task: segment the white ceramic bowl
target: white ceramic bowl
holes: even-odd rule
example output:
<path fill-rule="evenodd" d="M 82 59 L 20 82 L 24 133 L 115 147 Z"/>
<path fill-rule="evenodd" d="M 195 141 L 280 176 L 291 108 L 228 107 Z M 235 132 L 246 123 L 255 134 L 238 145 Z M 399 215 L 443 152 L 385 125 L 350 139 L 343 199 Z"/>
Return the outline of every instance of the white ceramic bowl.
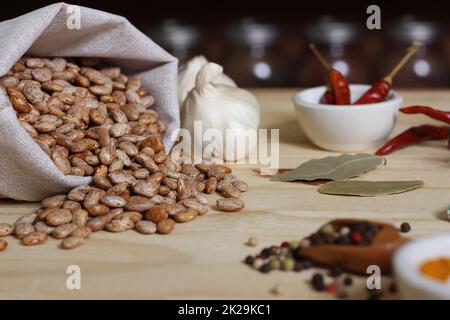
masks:
<path fill-rule="evenodd" d="M 306 135 L 314 144 L 321 148 L 334 151 L 347 152 L 363 151 L 375 148 L 384 143 L 395 125 L 398 111 L 403 102 L 402 97 L 393 90 L 388 99 L 383 102 L 371 104 L 342 106 L 321 104 L 320 101 L 327 87 L 322 86 L 305 90 L 300 92 L 293 97 L 298 121 Z M 358 99 L 364 92 L 371 87 L 368 85 L 350 85 L 351 95 L 352 102 Z"/>
<path fill-rule="evenodd" d="M 397 251 L 393 259 L 393 264 L 396 281 L 401 297 L 405 299 L 450 299 L 450 282 L 444 283 L 427 277 L 420 273 L 420 267 L 425 261 L 442 257 L 450 257 L 450 234 L 439 235 L 428 237 L 413 241 L 405 245 Z"/>

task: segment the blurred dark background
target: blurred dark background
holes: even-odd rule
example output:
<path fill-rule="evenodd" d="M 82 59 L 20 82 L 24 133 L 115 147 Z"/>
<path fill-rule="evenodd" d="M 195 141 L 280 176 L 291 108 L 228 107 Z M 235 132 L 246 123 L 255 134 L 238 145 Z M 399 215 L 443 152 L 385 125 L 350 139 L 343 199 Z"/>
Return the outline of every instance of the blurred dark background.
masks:
<path fill-rule="evenodd" d="M 292 87 L 318 85 L 324 83 L 324 73 L 322 68 L 307 48 L 308 42 L 314 42 L 334 67 L 343 72 L 352 83 L 370 83 L 383 77 L 398 61 L 411 41 L 418 40 L 424 44 L 415 56 L 393 81 L 396 87 L 428 87 L 447 88 L 450 84 L 450 42 L 449 1 L 358 1 L 354 0 L 340 1 L 293 1 L 281 0 L 273 1 L 237 0 L 209 1 L 202 0 L 166 1 L 128 1 L 70 1 L 71 4 L 78 4 L 118 14 L 126 17 L 137 27 L 178 58 L 181 65 L 195 55 L 202 54 L 210 60 L 223 65 L 226 71 L 239 85 L 249 87 Z M 1 3 L 0 20 L 9 19 L 54 2 L 50 1 L 18 1 Z M 381 30 L 370 30 L 366 29 L 367 7 L 376 3 L 381 9 Z"/>

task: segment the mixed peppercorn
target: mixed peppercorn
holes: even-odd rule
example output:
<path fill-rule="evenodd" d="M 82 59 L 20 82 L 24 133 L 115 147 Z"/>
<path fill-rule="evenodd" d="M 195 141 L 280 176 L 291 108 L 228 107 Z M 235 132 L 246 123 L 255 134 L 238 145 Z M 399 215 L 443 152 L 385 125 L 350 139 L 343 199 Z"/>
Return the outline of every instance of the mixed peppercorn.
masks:
<path fill-rule="evenodd" d="M 337 226 L 330 223 L 326 224 L 319 230 L 300 241 L 283 242 L 279 245 L 274 245 L 264 248 L 256 255 L 249 255 L 245 258 L 244 263 L 264 274 L 277 270 L 298 272 L 315 267 L 325 268 L 325 273 L 319 272 L 314 273 L 311 279 L 311 285 L 315 291 L 323 291 L 335 295 L 339 298 L 344 298 L 348 295 L 343 288 L 353 285 L 353 278 L 348 274 L 346 274 L 344 269 L 339 266 L 325 266 L 310 259 L 303 256 L 301 251 L 314 246 L 323 245 L 344 245 L 367 246 L 371 245 L 375 237 L 381 229 L 379 226 L 368 221 L 362 221 L 357 223 Z M 400 225 L 399 231 L 404 233 L 409 232 L 411 228 L 409 224 L 405 222 Z M 369 291 L 369 298 L 373 299 L 376 293 Z M 326 281 L 326 276 L 331 277 L 333 281 Z"/>
<path fill-rule="evenodd" d="M 342 226 L 337 229 L 330 224 L 325 225 L 322 229 L 310 236 L 309 239 L 311 245 L 324 244 L 330 244 L 347 245 L 351 244 L 356 245 L 370 245 L 375 235 L 379 232 L 380 228 L 366 221 L 362 221 L 361 223 L 346 226 Z"/>

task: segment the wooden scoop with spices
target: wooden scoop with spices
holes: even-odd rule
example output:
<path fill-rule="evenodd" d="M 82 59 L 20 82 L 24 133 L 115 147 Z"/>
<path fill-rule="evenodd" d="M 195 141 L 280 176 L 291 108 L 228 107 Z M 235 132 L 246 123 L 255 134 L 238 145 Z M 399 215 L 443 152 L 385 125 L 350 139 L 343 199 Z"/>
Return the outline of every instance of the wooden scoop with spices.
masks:
<path fill-rule="evenodd" d="M 352 272 L 366 274 L 368 266 L 373 265 L 379 266 L 383 274 L 389 274 L 391 271 L 391 259 L 394 253 L 397 249 L 409 240 L 402 237 L 397 229 L 391 225 L 370 221 L 366 221 L 354 219 L 340 219 L 330 221 L 305 240 L 310 242 L 301 246 L 298 252 L 299 256 L 327 266 L 340 267 L 345 270 Z"/>

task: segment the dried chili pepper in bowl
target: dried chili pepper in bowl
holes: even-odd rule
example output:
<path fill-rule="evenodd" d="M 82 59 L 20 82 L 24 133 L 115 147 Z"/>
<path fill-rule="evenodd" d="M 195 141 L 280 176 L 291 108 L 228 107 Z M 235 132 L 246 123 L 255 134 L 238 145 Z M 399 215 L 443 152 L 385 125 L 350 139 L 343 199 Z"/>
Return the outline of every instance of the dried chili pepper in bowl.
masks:
<path fill-rule="evenodd" d="M 321 86 L 304 90 L 296 94 L 293 99 L 296 114 L 298 122 L 306 136 L 316 145 L 324 149 L 342 152 L 357 152 L 370 150 L 377 147 L 387 139 L 390 133 L 395 126 L 398 110 L 403 105 L 403 99 L 397 92 L 393 91 L 389 98 L 385 101 L 373 104 L 360 106 L 350 105 L 346 106 L 336 105 L 326 105 L 322 102 L 323 96 L 328 88 Z M 357 97 L 364 93 L 369 87 L 369 85 L 350 85 L 353 98 Z"/>
<path fill-rule="evenodd" d="M 388 75 L 381 80 L 377 81 L 374 85 L 357 100 L 354 104 L 369 104 L 384 101 L 388 95 L 392 87 L 392 81 L 395 76 L 406 63 L 415 53 L 420 46 L 420 42 L 414 42 L 407 50 L 406 54 L 404 56 L 399 62 L 391 71 Z"/>
<path fill-rule="evenodd" d="M 310 43 L 310 48 L 311 50 L 321 63 L 327 71 L 327 75 L 328 85 L 330 89 L 326 92 L 324 97 L 327 104 L 346 105 L 350 105 L 350 89 L 349 84 L 347 80 L 343 74 L 339 71 L 332 68 L 317 49 L 314 44 Z M 335 99 L 331 99 L 332 96 Z M 335 103 L 329 103 L 333 101 Z"/>
<path fill-rule="evenodd" d="M 329 104 L 333 105 L 336 104 L 335 101 L 334 93 L 328 88 L 326 92 L 324 94 L 323 99 L 325 103 L 325 104 Z"/>
<path fill-rule="evenodd" d="M 359 104 L 370 104 L 380 102 L 385 100 L 388 95 L 390 91 L 392 86 L 391 85 L 392 82 L 384 79 L 380 80 L 373 85 L 372 86 L 368 91 L 363 94 L 363 96 L 358 99 L 354 104 L 358 105 Z"/>

